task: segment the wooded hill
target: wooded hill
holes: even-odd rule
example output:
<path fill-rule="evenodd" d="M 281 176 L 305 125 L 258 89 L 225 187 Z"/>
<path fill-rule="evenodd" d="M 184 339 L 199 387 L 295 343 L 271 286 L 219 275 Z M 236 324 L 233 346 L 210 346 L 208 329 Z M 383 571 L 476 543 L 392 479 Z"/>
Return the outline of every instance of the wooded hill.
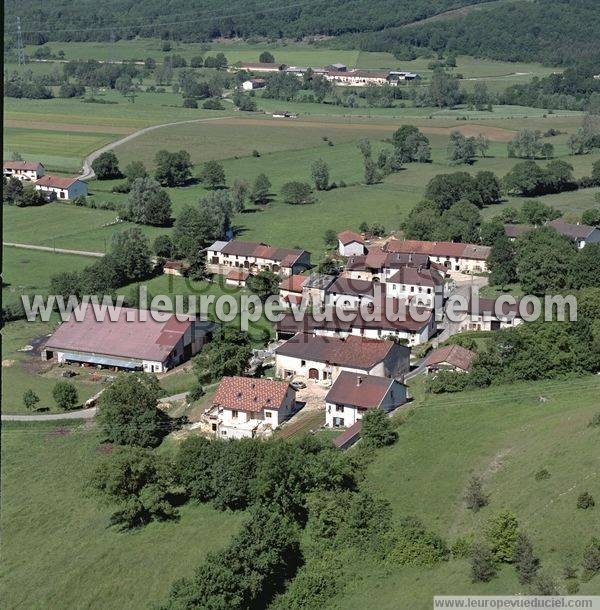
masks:
<path fill-rule="evenodd" d="M 166 3 L 159 0 L 107 0 L 100 5 L 92 0 L 46 0 L 43 4 L 33 0 L 6 0 L 5 31 L 9 46 L 16 16 L 20 15 L 25 42 L 107 40 L 143 36 L 188 41 L 206 41 L 217 38 L 249 37 L 296 38 L 319 35 L 343 37 L 331 43 L 374 51 L 390 51 L 403 58 L 410 58 L 425 51 L 441 53 L 460 53 L 495 59 L 521 61 L 539 61 L 554 65 L 578 63 L 600 59 L 597 34 L 600 29 L 600 6 L 596 0 L 499 0 L 484 2 L 473 0 L 310 0 L 283 3 L 255 0 L 202 1 L 174 0 Z"/>

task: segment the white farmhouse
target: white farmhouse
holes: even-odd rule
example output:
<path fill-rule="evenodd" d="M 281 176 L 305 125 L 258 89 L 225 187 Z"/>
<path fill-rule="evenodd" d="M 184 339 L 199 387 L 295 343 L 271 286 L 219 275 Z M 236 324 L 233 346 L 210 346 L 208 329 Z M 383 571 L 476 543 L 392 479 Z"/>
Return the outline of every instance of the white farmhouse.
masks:
<path fill-rule="evenodd" d="M 50 199 L 67 200 L 71 200 L 81 196 L 87 196 L 88 191 L 86 183 L 76 177 L 62 177 L 50 175 L 45 175 L 35 182 L 35 188 L 41 192 Z"/>
<path fill-rule="evenodd" d="M 45 175 L 45 167 L 40 162 L 14 161 L 3 161 L 3 175 L 8 178 L 13 177 L 23 181 L 35 181 Z"/>
<path fill-rule="evenodd" d="M 276 428 L 286 419 L 290 416 L 295 406 L 295 391 L 288 382 L 276 381 L 270 379 L 235 376 L 223 378 L 220 383 L 213 399 L 211 412 L 212 430 L 217 436 L 228 439 L 235 438 L 253 437 L 257 435 Z"/>
<path fill-rule="evenodd" d="M 325 397 L 326 407 L 326 427 L 350 427 L 360 420 L 368 410 L 378 408 L 390 412 L 407 402 L 407 389 L 405 385 L 397 380 L 342 371 Z"/>
<path fill-rule="evenodd" d="M 244 81 L 242 84 L 242 89 L 245 91 L 250 91 L 266 87 L 266 80 L 262 78 L 254 78 Z"/>
<path fill-rule="evenodd" d="M 407 372 L 410 367 L 410 348 L 388 340 L 377 340 L 351 335 L 344 339 L 333 337 L 319 336 L 300 332 L 276 349 L 276 373 L 278 377 L 289 378 L 298 375 L 319 381 L 335 380 L 342 370 L 385 377 L 397 377 Z"/>
<path fill-rule="evenodd" d="M 366 251 L 364 240 L 360 234 L 353 231 L 346 230 L 337 235 L 338 241 L 338 251 L 340 255 L 346 257 L 363 255 Z"/>

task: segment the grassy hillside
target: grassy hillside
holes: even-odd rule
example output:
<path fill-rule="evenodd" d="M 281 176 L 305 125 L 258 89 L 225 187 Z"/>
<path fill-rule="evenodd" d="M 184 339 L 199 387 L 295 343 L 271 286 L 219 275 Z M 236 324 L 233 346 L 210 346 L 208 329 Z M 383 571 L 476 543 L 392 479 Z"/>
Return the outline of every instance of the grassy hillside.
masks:
<path fill-rule="evenodd" d="M 515 512 L 521 525 L 528 533 L 545 571 L 555 577 L 563 591 L 562 568 L 568 564 L 579 566 L 583 548 L 592 534 L 600 528 L 600 511 L 576 509 L 577 495 L 586 490 L 600 498 L 599 455 L 600 429 L 587 427 L 592 415 L 600 410 L 598 395 L 600 380 L 596 376 L 572 380 L 521 384 L 458 394 L 417 399 L 416 413 L 399 430 L 399 439 L 395 445 L 380 452 L 367 474 L 367 487 L 391 502 L 395 520 L 407 515 L 415 515 L 450 543 L 463 536 L 478 535 L 488 517 L 506 508 Z M 350 569 L 357 577 L 327 607 L 353 609 L 369 607 L 397 609 L 400 598 L 404 608 L 429 608 L 434 594 L 512 594 L 524 591 L 512 568 L 506 567 L 488 584 L 471 584 L 468 560 L 453 559 L 434 568 L 383 568 L 375 563 L 362 561 Z M 465 509 L 463 495 L 468 481 L 473 474 L 482 477 L 485 491 L 490 495 L 489 505 L 476 514 Z M 581 585 L 580 594 L 599 594 L 600 576 Z M 550 472 L 550 478 L 538 482 L 533 475 L 543 467 Z M 540 395 L 548 400 L 540 403 Z"/>
<path fill-rule="evenodd" d="M 96 499 L 84 496 L 84 484 L 100 451 L 98 437 L 93 430 L 63 424 L 59 427 L 41 424 L 2 424 L 2 501 L 3 561 L 0 570 L 3 608 L 67 608 L 144 608 L 165 597 L 172 582 L 181 576 L 190 575 L 207 552 L 225 546 L 243 518 L 243 513 L 221 513 L 206 505 L 182 507 L 180 521 L 155 523 L 137 532 L 123 533 L 109 527 L 110 507 L 99 507 Z"/>
<path fill-rule="evenodd" d="M 522 384 L 448 396 L 422 398 L 417 380 L 415 412 L 400 429 L 397 444 L 380 452 L 367 471 L 366 485 L 378 496 L 389 499 L 395 520 L 413 514 L 452 543 L 458 537 L 480 532 L 483 521 L 505 507 L 513 510 L 528 533 L 545 570 L 557 578 L 559 585 L 564 564 L 579 565 L 583 545 L 600 526 L 599 508 L 583 511 L 575 508 L 576 498 L 585 489 L 600 498 L 598 442 L 600 431 L 587 425 L 599 406 L 600 379 L 595 376 L 571 380 Z M 118 607 L 141 608 L 164 598 L 172 580 L 190 574 L 208 550 L 224 546 L 243 518 L 241 513 L 220 513 L 207 506 L 185 505 L 178 523 L 153 523 L 136 533 L 123 534 L 107 527 L 110 508 L 101 507 L 83 493 L 83 484 L 100 449 L 96 432 L 83 426 L 4 425 L 2 436 L 3 532 L 2 594 L 5 607 L 54 608 L 76 607 L 99 608 Z M 515 593 L 522 591 L 512 568 L 506 567 L 488 584 L 472 585 L 467 561 L 454 559 L 431 568 L 389 566 L 363 556 L 347 567 L 349 576 L 338 594 L 324 607 L 349 609 L 382 608 L 430 609 L 432 594 Z M 467 480 L 474 474 L 481 475 L 491 503 L 475 515 L 465 510 L 462 498 Z M 581 584 L 580 594 L 599 594 L 600 576 Z M 537 482 L 533 474 L 545 467 L 551 478 Z"/>

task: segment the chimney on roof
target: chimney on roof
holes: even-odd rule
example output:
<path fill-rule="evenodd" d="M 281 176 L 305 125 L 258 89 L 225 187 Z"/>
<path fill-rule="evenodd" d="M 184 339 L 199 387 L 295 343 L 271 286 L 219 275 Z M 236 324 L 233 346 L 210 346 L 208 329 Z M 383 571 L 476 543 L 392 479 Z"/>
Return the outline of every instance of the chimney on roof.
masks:
<path fill-rule="evenodd" d="M 361 385 L 362 381 L 362 377 L 360 376 L 357 377 L 357 381 L 356 383 L 357 387 Z"/>

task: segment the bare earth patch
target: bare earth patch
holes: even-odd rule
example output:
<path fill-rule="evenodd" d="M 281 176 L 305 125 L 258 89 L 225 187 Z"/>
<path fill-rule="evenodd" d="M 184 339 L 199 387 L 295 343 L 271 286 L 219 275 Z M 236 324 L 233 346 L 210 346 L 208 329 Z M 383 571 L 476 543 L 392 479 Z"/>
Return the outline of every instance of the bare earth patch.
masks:
<path fill-rule="evenodd" d="M 46 434 L 44 440 L 47 442 L 54 439 L 68 436 L 72 434 L 72 429 L 65 427 L 59 427 L 53 429 Z"/>
<path fill-rule="evenodd" d="M 15 360 L 13 359 L 3 359 L 2 362 L 2 367 L 8 367 L 12 366 L 15 362 Z"/>

